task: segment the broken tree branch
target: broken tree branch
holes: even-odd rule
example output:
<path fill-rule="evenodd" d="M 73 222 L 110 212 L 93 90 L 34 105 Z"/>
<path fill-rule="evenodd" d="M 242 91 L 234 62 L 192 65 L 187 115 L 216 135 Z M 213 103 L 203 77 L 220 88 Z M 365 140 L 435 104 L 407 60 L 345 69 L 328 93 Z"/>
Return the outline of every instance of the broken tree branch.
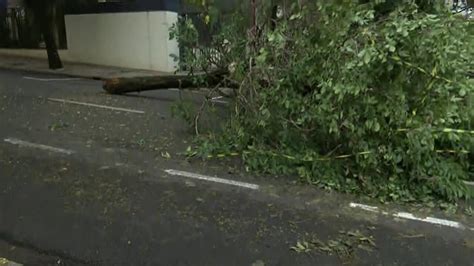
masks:
<path fill-rule="evenodd" d="M 226 80 L 227 71 L 221 70 L 217 70 L 207 74 L 191 75 L 168 75 L 144 77 L 122 78 L 114 78 L 105 80 L 103 86 L 104 90 L 111 94 L 122 94 L 130 92 L 138 92 L 143 91 L 176 88 L 182 89 L 193 88 L 200 88 L 199 84 L 205 84 L 210 87 L 216 86 Z M 233 86 L 233 84 L 228 84 L 225 86 Z"/>

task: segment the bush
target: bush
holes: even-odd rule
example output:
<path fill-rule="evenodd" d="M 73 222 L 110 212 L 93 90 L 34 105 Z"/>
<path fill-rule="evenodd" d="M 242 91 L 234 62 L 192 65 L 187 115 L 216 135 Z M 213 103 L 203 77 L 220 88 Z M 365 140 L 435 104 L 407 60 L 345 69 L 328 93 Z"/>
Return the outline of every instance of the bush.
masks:
<path fill-rule="evenodd" d="M 381 8 L 385 3 L 358 3 L 354 1 L 319 1 L 319 4 L 308 4 L 303 9 L 293 5 L 292 11 L 273 28 L 263 25 L 253 35 L 241 30 L 225 31 L 215 38 L 214 46 L 222 47 L 222 41 L 231 46 L 227 53 L 221 54 L 219 58 L 233 67 L 230 79 L 241 85 L 237 94 L 235 110 L 224 134 L 202 140 L 193 154 L 206 155 L 219 152 L 239 152 L 250 170 L 274 174 L 297 175 L 306 182 L 328 188 L 362 193 L 385 200 L 411 201 L 438 198 L 451 201 L 471 196 L 462 180 L 467 180 L 472 173 L 468 156 L 474 149 L 472 125 L 474 110 L 472 106 L 473 82 L 466 73 L 473 69 L 474 48 L 472 23 L 437 9 L 422 8 L 412 1 L 399 1 L 397 5 Z M 237 20 L 228 29 L 243 29 L 234 24 L 244 22 Z M 192 64 L 196 61 L 185 61 Z"/>

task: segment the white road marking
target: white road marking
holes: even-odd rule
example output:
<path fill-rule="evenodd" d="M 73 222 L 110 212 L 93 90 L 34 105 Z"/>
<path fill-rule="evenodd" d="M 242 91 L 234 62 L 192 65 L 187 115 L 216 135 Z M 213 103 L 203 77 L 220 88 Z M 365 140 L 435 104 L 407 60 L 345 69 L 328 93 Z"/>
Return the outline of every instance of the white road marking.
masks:
<path fill-rule="evenodd" d="M 25 79 L 39 81 L 47 82 L 52 81 L 66 81 L 83 80 L 80 78 L 40 78 L 25 76 L 26 77 L 22 77 Z"/>
<path fill-rule="evenodd" d="M 237 181 L 225 179 L 214 177 L 197 174 L 188 172 L 170 169 L 166 170 L 165 171 L 165 172 L 171 175 L 184 177 L 196 179 L 206 181 L 219 183 L 229 185 L 241 187 L 249 189 L 257 190 L 259 189 L 259 185 Z"/>
<path fill-rule="evenodd" d="M 430 217 L 421 218 L 414 215 L 410 213 L 404 212 L 399 212 L 391 214 L 388 212 L 380 211 L 378 207 L 362 204 L 352 202 L 348 205 L 352 208 L 357 208 L 372 212 L 379 213 L 385 215 L 389 215 L 395 218 L 400 218 L 404 219 L 417 221 L 422 222 L 438 225 L 450 227 L 458 229 L 469 229 L 474 231 L 474 228 L 470 228 L 458 222 L 454 221 Z"/>
<path fill-rule="evenodd" d="M 136 110 L 124 108 L 114 107 L 102 105 L 81 102 L 68 100 L 52 98 L 48 98 L 49 101 L 58 102 L 63 103 L 80 105 L 92 107 L 105 109 L 117 111 L 127 112 L 131 113 L 144 114 L 145 112 L 140 110 Z"/>
<path fill-rule="evenodd" d="M 11 144 L 21 146 L 19 147 L 34 148 L 52 152 L 65 154 L 70 155 L 74 153 L 74 151 L 69 150 L 40 144 L 34 143 L 13 138 L 8 138 L 3 141 Z"/>
<path fill-rule="evenodd" d="M 465 229 L 466 227 L 460 223 L 458 222 L 430 217 L 422 218 L 417 217 L 410 213 L 403 212 L 399 212 L 392 215 L 397 218 L 403 218 L 405 219 L 418 221 L 425 222 L 433 224 L 451 227 L 461 229 Z"/>
<path fill-rule="evenodd" d="M 354 208 L 358 208 L 368 211 L 373 212 L 377 212 L 378 214 L 379 210 L 378 207 L 366 205 L 365 204 L 353 203 L 351 201 L 350 206 L 350 207 Z"/>

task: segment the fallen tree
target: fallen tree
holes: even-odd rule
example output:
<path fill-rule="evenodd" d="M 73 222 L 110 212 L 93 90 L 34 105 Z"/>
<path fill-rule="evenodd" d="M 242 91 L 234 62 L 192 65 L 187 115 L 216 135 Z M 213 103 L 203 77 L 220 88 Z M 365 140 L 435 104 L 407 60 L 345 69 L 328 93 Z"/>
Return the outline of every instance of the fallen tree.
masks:
<path fill-rule="evenodd" d="M 205 84 L 210 87 L 214 87 L 220 85 L 228 87 L 233 87 L 226 79 L 227 71 L 217 70 L 212 72 L 192 75 L 172 75 L 152 76 L 144 77 L 122 78 L 113 78 L 105 80 L 103 86 L 104 90 L 111 94 L 123 94 L 131 92 L 138 92 L 143 91 L 176 88 L 180 89 L 191 88 L 196 88 L 200 86 L 196 84 Z"/>
<path fill-rule="evenodd" d="M 474 115 L 472 105 L 474 88 L 466 73 L 472 70 L 473 46 L 471 22 L 449 14 L 441 1 L 424 0 L 408 1 L 361 1 L 308 1 L 304 8 L 293 7 L 276 23 L 268 24 L 264 18 L 269 1 L 240 1 L 245 6 L 222 26 L 221 31 L 212 41 L 211 48 L 199 44 L 199 32 L 190 21 L 182 21 L 174 32 L 179 42 L 188 44 L 180 55 L 180 64 L 187 69 L 200 69 L 204 66 L 229 65 L 231 78 L 240 84 L 224 129 L 202 131 L 187 155 L 204 158 L 232 156 L 240 156 L 244 162 L 246 169 L 277 176 L 294 176 L 304 182 L 328 189 L 359 193 L 378 198 L 382 201 L 418 201 L 429 202 L 440 199 L 450 201 L 474 196 L 462 180 L 473 180 L 472 155 L 474 140 L 471 133 Z M 193 111 L 180 101 L 182 119 L 197 129 L 196 121 L 204 109 L 200 108 L 193 120 Z M 248 10 L 258 15 L 257 25 L 249 19 Z M 203 16 L 204 23 L 209 21 L 208 16 Z M 222 52 L 216 57 L 215 50 Z"/>

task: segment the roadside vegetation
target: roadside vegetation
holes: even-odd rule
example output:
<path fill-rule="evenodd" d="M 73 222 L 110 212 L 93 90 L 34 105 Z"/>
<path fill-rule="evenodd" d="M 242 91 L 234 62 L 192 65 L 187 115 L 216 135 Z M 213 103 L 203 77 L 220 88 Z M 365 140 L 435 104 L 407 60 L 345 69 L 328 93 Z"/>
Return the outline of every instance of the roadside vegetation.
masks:
<path fill-rule="evenodd" d="M 195 22 L 184 19 L 174 26 L 171 37 L 178 39 L 182 45 L 181 66 L 187 70 L 208 72 L 214 69 L 225 69 L 228 75 L 218 87 L 233 87 L 233 104 L 230 117 L 223 131 L 218 133 L 198 132 L 198 119 L 204 107 L 192 114 L 187 103 L 179 103 L 175 110 L 184 116 L 197 132 L 196 145 L 187 149 L 190 156 L 208 157 L 239 156 L 243 160 L 248 170 L 263 173 L 298 177 L 301 181 L 324 188 L 367 195 L 384 201 L 429 202 L 434 200 L 451 201 L 473 197 L 472 192 L 463 181 L 473 179 L 474 123 L 474 81 L 469 76 L 474 68 L 474 29 L 472 21 L 451 14 L 448 9 L 437 1 L 338 1 L 299 1 L 295 4 L 273 3 L 269 1 L 246 1 L 233 14 L 220 15 L 208 1 L 198 2 L 204 12 L 198 19 L 214 34 L 210 43 L 201 44 Z M 206 86 L 199 77 L 195 79 L 199 85 Z"/>

